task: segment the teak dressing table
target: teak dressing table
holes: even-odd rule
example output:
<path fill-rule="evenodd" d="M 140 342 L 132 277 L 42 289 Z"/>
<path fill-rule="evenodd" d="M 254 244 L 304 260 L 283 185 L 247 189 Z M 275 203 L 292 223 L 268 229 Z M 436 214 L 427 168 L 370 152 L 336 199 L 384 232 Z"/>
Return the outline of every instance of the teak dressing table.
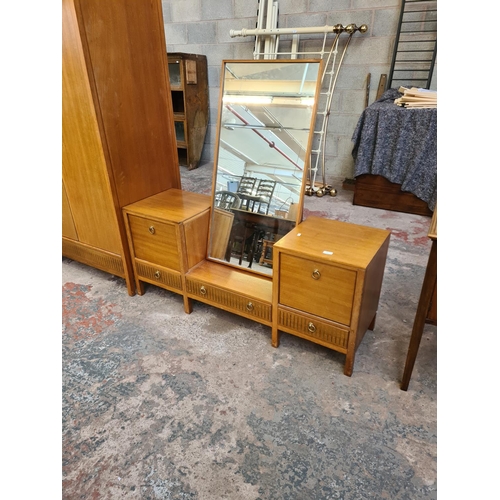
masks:
<path fill-rule="evenodd" d="M 174 188 L 126 206 L 123 210 L 138 292 L 144 293 L 143 282 L 151 283 L 183 295 L 185 313 L 191 313 L 193 299 L 256 321 L 270 327 L 272 346 L 279 347 L 279 331 L 299 336 L 345 354 L 344 374 L 352 375 L 355 352 L 366 331 L 374 327 L 390 236 L 388 231 L 311 216 L 301 223 L 306 169 L 310 155 L 315 105 L 303 105 L 304 94 L 282 96 L 282 88 L 290 90 L 296 85 L 316 97 L 319 90 L 321 61 L 232 61 L 223 63 L 221 93 L 221 108 L 215 156 L 212 198 Z M 262 181 L 276 180 L 272 199 L 266 202 L 265 213 L 258 212 L 259 203 L 247 204 L 247 217 L 235 189 L 235 206 L 217 205 L 217 194 L 235 187 L 242 178 L 252 176 L 257 184 Z M 269 264 L 261 265 L 258 245 L 266 238 L 273 242 Z M 265 105 L 246 102 L 240 105 L 237 98 L 249 94 L 261 98 L 272 93 Z M 242 258 L 227 258 L 233 254 L 230 247 L 237 238 Z M 252 163 L 252 159 L 261 158 L 259 165 Z M 282 216 L 293 212 L 296 219 Z"/>

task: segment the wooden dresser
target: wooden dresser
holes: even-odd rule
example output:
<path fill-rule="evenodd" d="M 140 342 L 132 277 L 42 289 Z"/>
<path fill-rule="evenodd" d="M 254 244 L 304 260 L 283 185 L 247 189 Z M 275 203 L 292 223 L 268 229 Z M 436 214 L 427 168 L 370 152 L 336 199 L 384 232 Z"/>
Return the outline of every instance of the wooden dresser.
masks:
<path fill-rule="evenodd" d="M 344 374 L 350 376 L 353 370 L 355 353 L 366 331 L 374 328 L 390 237 L 390 231 L 316 217 L 309 217 L 273 245 L 273 298 L 272 345 L 278 348 L 280 331 L 290 333 L 346 354 Z"/>
<path fill-rule="evenodd" d="M 205 259 L 206 254 L 211 200 L 209 196 L 175 189 L 171 189 L 127 206 L 123 210 L 133 263 L 136 285 L 139 295 L 144 295 L 144 281 L 183 295 L 185 311 L 190 314 L 192 307 L 186 293 L 186 284 L 185 275 L 194 266 Z"/>

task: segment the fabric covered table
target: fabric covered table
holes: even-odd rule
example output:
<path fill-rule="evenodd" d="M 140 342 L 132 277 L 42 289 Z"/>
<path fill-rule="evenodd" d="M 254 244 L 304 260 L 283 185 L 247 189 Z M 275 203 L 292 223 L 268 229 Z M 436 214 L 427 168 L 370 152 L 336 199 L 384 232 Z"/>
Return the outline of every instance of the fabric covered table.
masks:
<path fill-rule="evenodd" d="M 427 203 L 430 210 L 434 210 L 437 197 L 437 108 L 405 108 L 394 104 L 394 100 L 403 95 L 396 89 L 389 89 L 375 102 L 363 111 L 352 137 L 354 144 L 352 154 L 355 161 L 355 177 L 364 174 L 381 175 L 391 182 L 401 185 L 401 190 L 410 192 Z"/>

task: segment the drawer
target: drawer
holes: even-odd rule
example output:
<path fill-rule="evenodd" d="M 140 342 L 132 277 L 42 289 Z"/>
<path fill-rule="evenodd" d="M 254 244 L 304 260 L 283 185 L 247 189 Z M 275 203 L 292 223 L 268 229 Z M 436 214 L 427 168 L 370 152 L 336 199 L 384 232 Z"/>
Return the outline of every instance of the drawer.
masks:
<path fill-rule="evenodd" d="M 140 217 L 129 215 L 129 222 L 133 243 L 135 257 L 139 259 L 181 272 L 181 261 L 178 248 L 177 235 L 176 231 L 177 225 L 173 224 L 159 222 Z"/>
<path fill-rule="evenodd" d="M 144 280 L 156 284 L 161 287 L 163 285 L 170 289 L 175 289 L 182 292 L 182 282 L 180 273 L 169 270 L 164 268 L 140 261 L 136 259 L 135 263 L 138 277 L 140 280 Z"/>
<path fill-rule="evenodd" d="M 188 276 L 186 280 L 186 285 L 187 293 L 200 299 L 204 302 L 208 303 L 234 313 L 245 316 L 260 322 L 271 324 L 271 304 L 248 298 L 242 296 L 238 292 L 234 293 L 230 291 L 193 279 Z"/>
<path fill-rule="evenodd" d="M 296 313 L 282 308 L 278 308 L 278 328 L 291 333 L 342 352 L 346 353 L 349 335 L 349 330 L 314 317 Z"/>
<path fill-rule="evenodd" d="M 332 265 L 281 253 L 280 261 L 279 296 L 278 300 L 280 304 L 337 322 L 346 325 L 350 326 L 357 272 Z"/>

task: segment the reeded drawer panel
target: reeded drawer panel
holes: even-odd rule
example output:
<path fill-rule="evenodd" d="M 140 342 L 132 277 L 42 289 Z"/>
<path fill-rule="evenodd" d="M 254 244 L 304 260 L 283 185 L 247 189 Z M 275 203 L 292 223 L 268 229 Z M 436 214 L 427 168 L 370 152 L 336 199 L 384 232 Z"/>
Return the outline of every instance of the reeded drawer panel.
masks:
<path fill-rule="evenodd" d="M 309 317 L 278 308 L 278 328 L 282 327 L 293 331 L 301 336 L 312 340 L 320 341 L 325 344 L 346 350 L 349 336 L 349 330 L 321 321 L 316 318 Z"/>
<path fill-rule="evenodd" d="M 235 293 L 210 285 L 204 283 L 200 281 L 191 279 L 188 277 L 186 281 L 187 293 L 193 295 L 202 299 L 208 303 L 211 303 L 216 306 L 222 306 L 224 309 L 233 311 L 237 314 L 242 314 L 248 316 L 257 321 L 271 323 L 271 304 L 261 302 L 243 297 Z"/>
<path fill-rule="evenodd" d="M 144 279 L 157 284 L 159 286 L 164 285 L 170 288 L 176 289 L 182 292 L 182 283 L 180 274 L 160 267 L 152 266 L 136 260 L 136 268 L 139 279 Z"/>
<path fill-rule="evenodd" d="M 132 237 L 135 257 L 142 260 L 152 262 L 161 266 L 179 271 L 181 271 L 181 263 L 178 248 L 176 230 L 176 224 L 163 223 L 145 218 L 130 215 L 128 216 Z"/>
<path fill-rule="evenodd" d="M 329 264 L 314 261 L 281 253 L 280 256 L 279 303 L 290 307 L 346 325 L 350 326 L 357 272 Z"/>

